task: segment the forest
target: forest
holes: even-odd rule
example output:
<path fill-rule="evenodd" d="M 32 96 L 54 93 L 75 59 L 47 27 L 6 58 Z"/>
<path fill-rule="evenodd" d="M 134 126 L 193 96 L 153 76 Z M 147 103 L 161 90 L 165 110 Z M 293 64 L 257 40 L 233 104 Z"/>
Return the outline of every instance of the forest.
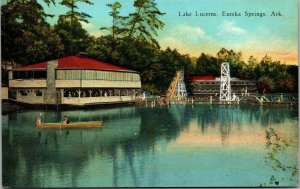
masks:
<path fill-rule="evenodd" d="M 102 6 L 107 6 L 111 9 L 107 13 L 111 18 L 111 26 L 99 26 L 99 30 L 105 30 L 109 34 L 98 37 L 91 36 L 83 27 L 82 22 L 88 23 L 91 16 L 84 12 L 80 12 L 77 4 L 82 3 L 94 6 L 90 0 L 42 0 L 49 6 L 58 3 L 66 7 L 68 11 L 59 17 L 56 24 L 50 25 L 46 18 L 55 16 L 50 13 L 45 12 L 43 6 L 36 0 L 8 0 L 2 7 L 1 16 L 2 62 L 11 62 L 23 65 L 49 60 L 68 55 L 84 52 L 90 57 L 140 72 L 143 90 L 159 95 L 165 93 L 177 70 L 185 70 L 185 79 L 192 75 L 220 75 L 220 66 L 222 62 L 230 62 L 231 75 L 243 79 L 250 79 L 256 81 L 259 92 L 297 92 L 298 86 L 298 66 L 287 65 L 278 61 L 274 61 L 270 56 L 266 55 L 260 60 L 252 55 L 245 62 L 241 53 L 225 47 L 219 50 L 216 55 L 211 55 L 199 52 L 199 57 L 194 58 L 187 54 L 180 54 L 177 49 L 161 49 L 160 44 L 156 39 L 159 30 L 163 30 L 165 23 L 160 19 L 166 14 L 161 12 L 154 0 L 136 0 L 131 3 L 135 10 L 125 16 L 119 14 L 123 4 L 117 1 Z M 7 82 L 7 73 L 2 69 L 2 82 Z M 186 80 L 189 93 L 192 85 Z"/>

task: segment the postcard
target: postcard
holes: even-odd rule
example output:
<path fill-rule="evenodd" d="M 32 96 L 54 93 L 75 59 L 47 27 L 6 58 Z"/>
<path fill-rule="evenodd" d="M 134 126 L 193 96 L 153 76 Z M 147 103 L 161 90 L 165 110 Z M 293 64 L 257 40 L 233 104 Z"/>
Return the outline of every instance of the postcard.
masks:
<path fill-rule="evenodd" d="M 1 5 L 2 127 L 2 186 L 10 188 L 115 187 L 298 187 L 299 181 L 298 49 L 298 0 L 185 0 L 101 0 L 7 0 Z"/>

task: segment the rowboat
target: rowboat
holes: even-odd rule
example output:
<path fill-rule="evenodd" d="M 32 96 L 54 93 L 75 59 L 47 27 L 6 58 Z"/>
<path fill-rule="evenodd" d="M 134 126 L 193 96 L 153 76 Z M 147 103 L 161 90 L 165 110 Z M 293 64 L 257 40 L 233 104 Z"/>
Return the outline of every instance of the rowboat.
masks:
<path fill-rule="evenodd" d="M 67 124 L 59 123 L 46 123 L 36 124 L 36 128 L 40 129 L 57 128 L 93 128 L 102 126 L 103 122 L 101 121 L 91 121 L 89 122 L 76 122 Z"/>

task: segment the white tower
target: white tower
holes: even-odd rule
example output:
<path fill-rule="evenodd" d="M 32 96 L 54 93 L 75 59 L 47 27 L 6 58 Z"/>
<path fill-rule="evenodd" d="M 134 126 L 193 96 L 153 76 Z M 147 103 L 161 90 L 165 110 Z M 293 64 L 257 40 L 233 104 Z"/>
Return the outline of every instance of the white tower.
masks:
<path fill-rule="evenodd" d="M 176 88 L 175 93 L 175 97 L 180 98 L 186 97 L 187 96 L 187 92 L 186 87 L 184 81 L 184 71 L 181 71 L 181 72 Z"/>
<path fill-rule="evenodd" d="M 220 101 L 230 101 L 231 99 L 231 93 L 230 76 L 230 70 L 229 63 L 227 62 L 225 62 L 221 64 L 221 69 L 220 92 Z"/>

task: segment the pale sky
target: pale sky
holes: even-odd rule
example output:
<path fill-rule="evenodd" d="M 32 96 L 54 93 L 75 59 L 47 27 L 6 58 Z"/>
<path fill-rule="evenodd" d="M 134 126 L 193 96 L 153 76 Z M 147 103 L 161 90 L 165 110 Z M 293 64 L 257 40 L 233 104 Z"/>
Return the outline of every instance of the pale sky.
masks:
<path fill-rule="evenodd" d="M 251 54 L 259 60 L 267 54 L 272 57 L 272 60 L 276 60 L 290 64 L 298 64 L 298 0 L 157 0 L 157 6 L 161 11 L 167 13 L 160 19 L 165 23 L 165 27 L 161 30 L 156 38 L 159 42 L 162 49 L 169 47 L 173 49 L 176 48 L 180 53 L 189 54 L 194 57 L 198 57 L 203 52 L 216 56 L 216 53 L 223 47 L 237 51 L 242 51 L 243 59 L 246 63 Z M 110 9 L 105 5 L 115 1 L 105 0 L 91 0 L 95 5 L 78 4 L 79 11 L 88 13 L 93 17 L 89 19 L 89 24 L 83 23 L 83 27 L 92 35 L 99 36 L 106 34 L 98 28 L 111 25 L 111 17 L 107 16 Z M 44 6 L 47 13 L 55 14 L 54 18 L 48 20 L 52 25 L 57 21 L 58 15 L 63 14 L 68 10 L 56 2 L 56 6 Z M 126 15 L 130 12 L 134 11 L 133 6 L 133 0 L 118 0 L 122 4 L 121 15 Z M 218 16 L 195 16 L 196 11 L 204 13 L 216 13 Z M 249 17 L 245 15 L 245 11 L 253 13 L 265 13 L 263 17 L 257 16 Z M 223 10 L 227 13 L 232 12 L 236 12 L 241 14 L 241 16 L 222 16 Z M 185 11 L 192 13 L 192 16 L 179 16 L 179 10 L 182 15 Z M 276 12 L 280 11 L 282 16 L 271 16 L 272 11 Z"/>

